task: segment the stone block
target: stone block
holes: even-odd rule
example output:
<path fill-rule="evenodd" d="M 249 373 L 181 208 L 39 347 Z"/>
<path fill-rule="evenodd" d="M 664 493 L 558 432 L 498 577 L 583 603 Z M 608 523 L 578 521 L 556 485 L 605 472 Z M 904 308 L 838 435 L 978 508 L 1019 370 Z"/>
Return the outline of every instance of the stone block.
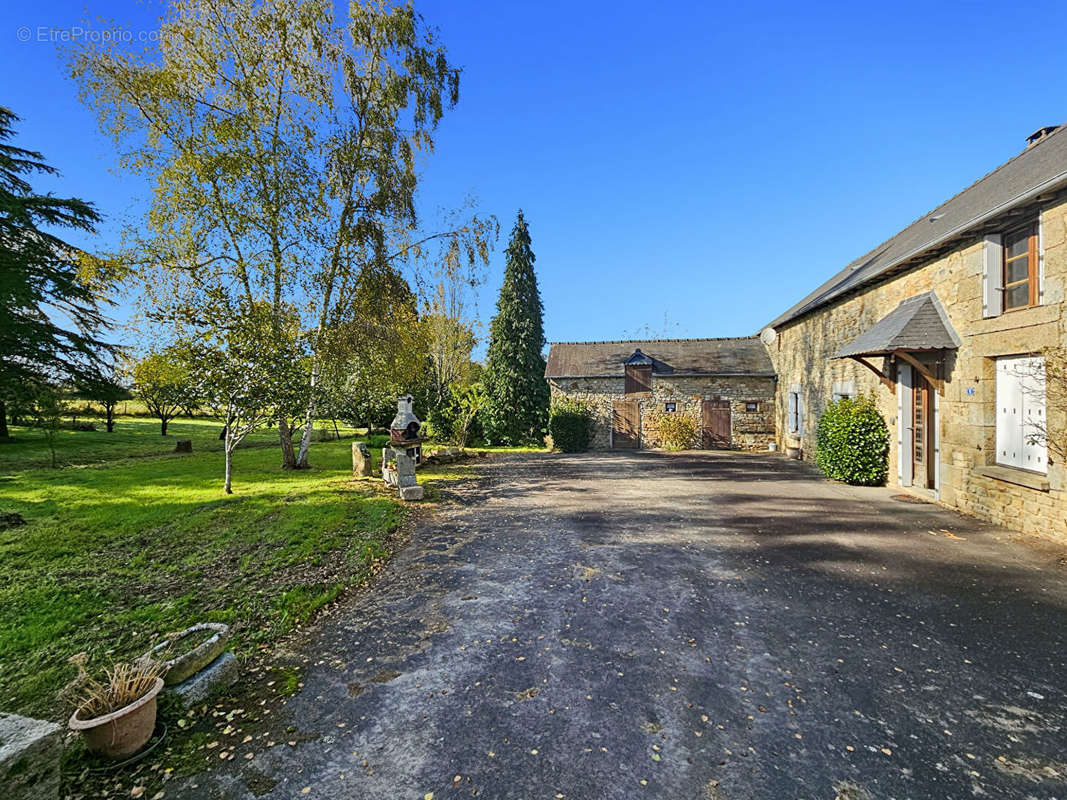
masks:
<path fill-rule="evenodd" d="M 404 486 L 399 489 L 399 494 L 401 499 L 407 501 L 413 501 L 422 500 L 424 497 L 424 486 L 414 485 L 412 486 Z"/>
<path fill-rule="evenodd" d="M 59 766 L 62 749 L 62 732 L 60 726 L 51 722 L 14 715 L 0 714 L 0 784 L 3 788 L 5 800 L 52 800 L 59 797 L 60 773 Z"/>
<path fill-rule="evenodd" d="M 352 446 L 353 477 L 368 477 L 373 474 L 372 457 L 368 446 L 362 442 L 354 442 Z"/>
<path fill-rule="evenodd" d="M 232 652 L 227 651 L 223 653 L 206 667 L 170 689 L 186 709 L 192 706 L 205 701 L 215 694 L 230 686 L 237 680 L 239 672 L 238 663 Z"/>

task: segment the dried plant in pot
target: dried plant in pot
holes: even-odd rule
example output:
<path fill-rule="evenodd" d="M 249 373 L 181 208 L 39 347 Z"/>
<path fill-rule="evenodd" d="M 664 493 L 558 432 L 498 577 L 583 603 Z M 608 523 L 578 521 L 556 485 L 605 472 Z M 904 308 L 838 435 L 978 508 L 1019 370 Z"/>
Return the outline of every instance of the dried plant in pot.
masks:
<path fill-rule="evenodd" d="M 107 671 L 103 683 L 89 676 L 85 669 L 85 658 L 73 661 L 79 667 L 80 701 L 68 724 L 71 730 L 81 732 L 89 749 L 108 758 L 119 759 L 133 755 L 149 741 L 155 726 L 157 707 L 156 698 L 164 684 L 161 675 L 164 669 L 162 664 L 143 657 L 132 663 L 115 665 Z"/>

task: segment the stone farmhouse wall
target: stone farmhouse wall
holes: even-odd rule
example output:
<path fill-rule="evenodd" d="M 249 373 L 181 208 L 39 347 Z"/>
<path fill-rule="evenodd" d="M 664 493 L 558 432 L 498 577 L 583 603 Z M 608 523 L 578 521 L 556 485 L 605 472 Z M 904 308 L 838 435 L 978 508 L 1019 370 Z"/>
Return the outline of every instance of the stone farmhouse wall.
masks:
<path fill-rule="evenodd" d="M 984 320 L 982 306 L 982 242 L 978 237 L 944 256 L 779 327 L 777 340 L 768 349 L 778 374 L 777 426 L 780 446 L 801 444 L 805 460 L 814 459 L 816 423 L 833 394 L 835 383 L 853 382 L 857 392 L 874 394 L 891 432 L 889 483 L 897 486 L 897 399 L 872 372 L 852 360 L 830 360 L 835 351 L 892 311 L 904 299 L 928 291 L 935 291 L 962 342 L 957 352 L 949 354 L 943 366 L 944 395 L 938 399 L 940 420 L 940 502 L 1015 530 L 1067 538 L 1067 471 L 1049 451 L 1048 492 L 1007 482 L 975 472 L 995 462 L 995 357 L 1035 352 L 1048 345 L 1064 345 L 1067 326 L 1064 302 L 1067 283 L 1067 202 L 1043 210 L 1041 217 L 1044 280 L 1042 304 Z M 788 392 L 799 386 L 804 408 L 803 433 L 799 438 L 788 432 Z M 1048 406 L 1049 428 L 1063 430 L 1063 413 Z M 888 374 L 891 366 L 878 357 L 869 360 Z"/>
<path fill-rule="evenodd" d="M 659 446 L 650 417 L 664 411 L 666 402 L 675 402 L 675 413 L 689 415 L 700 425 L 701 404 L 704 399 L 730 400 L 731 406 L 731 435 L 733 448 L 748 450 L 766 450 L 769 444 L 775 441 L 775 379 L 771 377 L 724 376 L 712 377 L 666 376 L 652 375 L 652 392 L 626 395 L 624 377 L 594 377 L 549 379 L 552 399 L 564 396 L 585 402 L 594 414 L 590 445 L 593 450 L 609 450 L 611 443 L 612 408 L 615 401 L 629 399 L 639 401 L 641 421 L 641 446 L 655 448 Z M 746 403 L 759 403 L 759 411 L 746 411 Z"/>

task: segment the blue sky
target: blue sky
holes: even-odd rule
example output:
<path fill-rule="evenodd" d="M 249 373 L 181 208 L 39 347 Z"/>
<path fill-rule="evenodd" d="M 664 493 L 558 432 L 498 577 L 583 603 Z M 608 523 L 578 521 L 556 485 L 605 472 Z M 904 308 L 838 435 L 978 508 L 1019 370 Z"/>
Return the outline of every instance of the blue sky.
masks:
<path fill-rule="evenodd" d="M 475 194 L 482 211 L 499 216 L 504 233 L 479 303 L 482 317 L 489 320 L 502 273 L 504 240 L 520 206 L 530 222 L 549 340 L 615 339 L 652 332 L 674 336 L 750 335 L 825 278 L 1024 148 L 1026 135 L 1042 125 L 1067 122 L 1067 12 L 1061 3 L 1033 0 L 1024 11 L 993 2 L 791 3 L 480 3 L 463 0 L 423 0 L 417 7 L 439 29 L 453 61 L 464 68 L 460 105 L 442 122 L 436 152 L 424 166 L 420 203 L 426 214 Z M 111 246 L 118 220 L 137 207 L 147 188 L 135 179 L 114 174 L 114 153 L 67 78 L 51 43 L 38 41 L 41 29 L 70 30 L 87 10 L 135 29 L 151 29 L 159 8 L 121 0 L 7 2 L 0 11 L 0 74 L 5 75 L 1 101 L 24 118 L 19 143 L 42 151 L 63 175 L 45 188 L 93 200 L 111 222 L 90 246 Z M 31 29 L 30 42 L 18 41 L 21 26 Z"/>

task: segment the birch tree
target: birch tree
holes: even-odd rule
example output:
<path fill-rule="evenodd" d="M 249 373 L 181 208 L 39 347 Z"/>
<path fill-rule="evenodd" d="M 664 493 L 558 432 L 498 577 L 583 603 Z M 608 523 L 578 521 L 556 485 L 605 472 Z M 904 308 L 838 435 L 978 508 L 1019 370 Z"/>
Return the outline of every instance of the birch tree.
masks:
<path fill-rule="evenodd" d="M 274 310 L 266 302 L 243 308 L 233 320 L 215 320 L 208 333 L 189 345 L 193 365 L 191 373 L 199 400 L 224 422 L 224 493 L 232 494 L 233 454 L 244 438 L 276 415 L 280 397 L 301 380 L 299 334 L 295 314 L 283 315 L 282 336 L 278 337 Z M 279 341 L 287 345 L 279 348 Z"/>
<path fill-rule="evenodd" d="M 96 111 L 103 130 L 114 138 L 124 167 L 146 176 L 154 186 L 151 209 L 128 242 L 126 258 L 140 270 L 148 289 L 145 300 L 155 316 L 195 329 L 222 308 L 231 314 L 266 303 L 273 314 L 272 332 L 281 348 L 284 309 L 295 306 L 309 337 L 309 362 L 301 437 L 295 448 L 289 409 L 277 412 L 284 467 L 306 467 L 325 352 L 333 329 L 351 320 L 351 298 L 363 273 L 415 257 L 432 240 L 475 240 L 484 235 L 486 225 L 475 217 L 452 229 L 420 235 L 415 206 L 418 160 L 433 149 L 435 130 L 444 113 L 458 102 L 460 71 L 450 64 L 436 33 L 408 3 L 356 0 L 339 17 L 331 0 L 174 0 L 162 21 L 157 43 L 139 52 L 115 37 L 107 43 L 87 42 L 72 52 L 70 66 L 85 101 Z"/>

